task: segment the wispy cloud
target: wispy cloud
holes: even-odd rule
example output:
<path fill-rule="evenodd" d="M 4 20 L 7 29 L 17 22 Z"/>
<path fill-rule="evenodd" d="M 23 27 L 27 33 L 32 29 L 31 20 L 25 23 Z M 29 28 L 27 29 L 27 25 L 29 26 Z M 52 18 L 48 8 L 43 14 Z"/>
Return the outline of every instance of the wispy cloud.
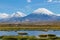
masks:
<path fill-rule="evenodd" d="M 48 0 L 48 2 L 60 3 L 60 0 Z"/>
<path fill-rule="evenodd" d="M 52 0 L 48 0 L 48 2 L 52 2 Z"/>
<path fill-rule="evenodd" d="M 32 2 L 30 1 L 32 0 L 27 0 L 28 3 Z"/>

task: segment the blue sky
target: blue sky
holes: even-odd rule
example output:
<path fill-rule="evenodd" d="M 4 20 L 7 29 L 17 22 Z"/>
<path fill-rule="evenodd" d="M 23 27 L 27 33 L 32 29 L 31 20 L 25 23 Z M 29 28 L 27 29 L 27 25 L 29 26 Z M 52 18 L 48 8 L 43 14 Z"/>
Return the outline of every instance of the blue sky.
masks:
<path fill-rule="evenodd" d="M 58 14 L 60 13 L 60 0 L 0 0 L 0 13 L 6 13 L 11 14 L 18 11 L 22 12 L 26 14 L 30 14 L 31 13 L 35 10 L 39 8 L 48 8 L 46 9 L 50 10 L 55 13 Z"/>

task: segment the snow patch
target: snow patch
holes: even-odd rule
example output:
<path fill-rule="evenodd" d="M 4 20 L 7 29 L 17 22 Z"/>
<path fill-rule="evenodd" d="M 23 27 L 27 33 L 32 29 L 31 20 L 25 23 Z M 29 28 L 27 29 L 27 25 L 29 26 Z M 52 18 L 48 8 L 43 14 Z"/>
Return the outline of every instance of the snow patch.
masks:
<path fill-rule="evenodd" d="M 49 10 L 45 8 L 38 8 L 37 10 L 33 11 L 33 13 L 38 14 L 43 13 L 41 14 L 45 14 L 50 15 L 55 14 Z"/>
<path fill-rule="evenodd" d="M 18 12 L 20 11 L 17 12 L 12 14 L 11 17 L 23 17 L 27 15 L 22 12 Z"/>
<path fill-rule="evenodd" d="M 9 16 L 9 14 L 5 13 L 0 13 L 0 18 L 8 18 Z"/>

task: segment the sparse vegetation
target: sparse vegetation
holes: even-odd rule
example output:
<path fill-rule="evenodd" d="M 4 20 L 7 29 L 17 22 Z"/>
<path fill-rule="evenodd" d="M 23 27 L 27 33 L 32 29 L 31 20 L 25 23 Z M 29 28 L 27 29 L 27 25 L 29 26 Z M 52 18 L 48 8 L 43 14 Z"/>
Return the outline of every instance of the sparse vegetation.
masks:
<path fill-rule="evenodd" d="M 0 24 L 0 30 L 3 31 L 3 30 L 6 31 L 7 29 L 7 31 L 11 30 L 9 31 L 16 30 L 40 30 L 44 31 L 45 29 L 45 31 L 50 30 L 60 30 L 60 25 L 27 25 L 15 24 Z"/>
<path fill-rule="evenodd" d="M 60 37 L 57 37 L 56 35 L 53 34 L 49 34 L 45 38 L 44 37 L 40 37 L 38 38 L 36 36 L 3 36 L 2 40 L 60 40 Z M 41 35 L 41 36 L 45 36 L 45 35 Z M 51 37 L 48 36 L 51 36 Z M 53 38 L 50 38 L 53 37 Z M 52 36 L 51 36 L 52 35 Z"/>

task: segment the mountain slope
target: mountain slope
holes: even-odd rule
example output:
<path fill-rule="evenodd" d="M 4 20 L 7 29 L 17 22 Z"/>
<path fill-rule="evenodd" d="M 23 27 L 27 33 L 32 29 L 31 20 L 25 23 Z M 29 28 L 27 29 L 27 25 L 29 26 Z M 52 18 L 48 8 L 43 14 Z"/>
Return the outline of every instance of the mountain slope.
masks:
<path fill-rule="evenodd" d="M 45 8 L 39 8 L 35 10 L 30 14 L 26 16 L 25 14 L 21 12 L 16 12 L 18 13 L 12 14 L 13 15 L 9 18 L 0 20 L 2 22 L 12 22 L 10 23 L 15 22 L 37 22 L 50 21 L 60 21 L 60 16 L 58 16 L 49 10 Z"/>
<path fill-rule="evenodd" d="M 30 22 L 35 21 L 33 22 L 40 21 L 55 21 L 60 18 L 58 17 L 60 16 L 56 16 L 53 12 L 50 11 L 45 8 L 38 8 L 37 10 L 33 11 L 33 13 L 23 18 L 25 19 L 23 19 L 24 21 L 29 20 Z"/>
<path fill-rule="evenodd" d="M 9 17 L 5 19 L 1 19 L 0 22 L 12 22 L 10 23 L 15 22 L 21 22 L 22 17 L 27 16 L 23 13 L 21 12 L 18 12 L 14 13 Z"/>

